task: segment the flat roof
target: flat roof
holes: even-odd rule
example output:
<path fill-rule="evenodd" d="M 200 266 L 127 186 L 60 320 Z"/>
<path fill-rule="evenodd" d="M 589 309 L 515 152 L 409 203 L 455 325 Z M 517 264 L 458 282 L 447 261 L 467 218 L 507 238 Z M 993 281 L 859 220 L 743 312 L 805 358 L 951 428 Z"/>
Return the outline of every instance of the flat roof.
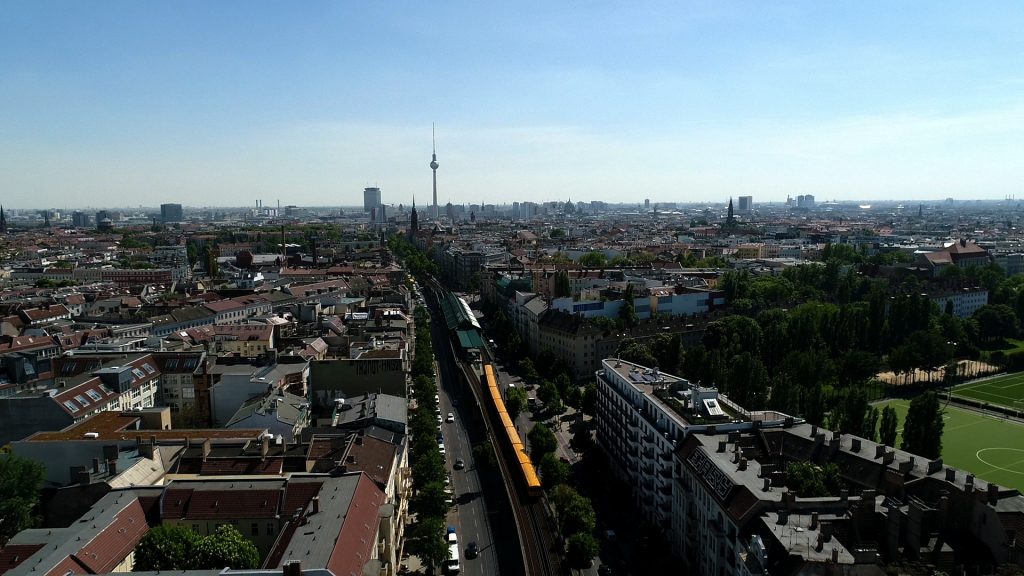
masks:
<path fill-rule="evenodd" d="M 141 435 L 145 438 L 155 436 L 160 441 L 192 439 L 243 439 L 256 438 L 265 433 L 266 429 L 196 429 L 162 430 L 136 429 L 135 427 L 141 420 L 141 416 L 115 411 L 104 411 L 59 431 L 38 432 L 23 440 L 27 442 L 42 442 L 84 440 L 130 441 Z M 95 433 L 99 436 L 95 438 L 86 438 L 85 433 Z"/>

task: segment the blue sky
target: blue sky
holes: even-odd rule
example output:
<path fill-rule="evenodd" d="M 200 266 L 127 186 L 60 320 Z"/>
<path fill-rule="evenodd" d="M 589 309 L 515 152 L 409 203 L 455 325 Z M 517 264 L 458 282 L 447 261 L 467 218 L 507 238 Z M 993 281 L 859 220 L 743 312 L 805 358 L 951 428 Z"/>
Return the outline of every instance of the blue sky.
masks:
<path fill-rule="evenodd" d="M 267 2 L 238 0 L 151 2 L 33 0 L 0 5 L 0 202 L 9 207 L 99 207 L 179 202 L 194 206 L 237 206 L 254 204 L 359 205 L 363 186 L 380 185 L 386 204 L 430 201 L 430 122 L 437 122 L 439 201 L 465 203 L 555 199 L 672 202 L 720 202 L 742 193 L 763 202 L 809 193 L 822 200 L 997 198 L 1024 192 L 1024 4 L 1017 2 L 582 2 Z"/>

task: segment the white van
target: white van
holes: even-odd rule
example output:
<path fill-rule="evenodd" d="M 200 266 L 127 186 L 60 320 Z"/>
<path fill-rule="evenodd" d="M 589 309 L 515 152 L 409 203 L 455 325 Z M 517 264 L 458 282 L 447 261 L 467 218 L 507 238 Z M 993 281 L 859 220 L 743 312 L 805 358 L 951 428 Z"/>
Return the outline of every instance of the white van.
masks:
<path fill-rule="evenodd" d="M 459 561 L 459 547 L 457 543 L 449 544 L 449 558 L 444 565 L 445 571 L 449 574 L 455 574 L 459 573 L 461 569 Z"/>

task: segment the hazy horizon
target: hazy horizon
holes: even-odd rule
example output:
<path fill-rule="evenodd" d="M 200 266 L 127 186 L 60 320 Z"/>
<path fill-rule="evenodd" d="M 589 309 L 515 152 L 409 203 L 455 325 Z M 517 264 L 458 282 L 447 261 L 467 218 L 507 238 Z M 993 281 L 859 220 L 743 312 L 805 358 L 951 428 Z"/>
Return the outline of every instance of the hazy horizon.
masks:
<path fill-rule="evenodd" d="M 145 198 L 145 203 L 216 207 L 275 206 L 359 206 L 365 186 L 380 186 L 386 204 L 430 204 L 431 122 L 437 125 L 439 204 L 504 203 L 558 199 L 719 204 L 743 194 L 758 203 L 785 201 L 786 195 L 853 202 L 999 199 L 1016 194 L 1024 175 L 1016 152 L 1024 138 L 1023 5 L 1011 2 L 957 4 L 861 2 L 849 5 L 799 1 L 779 5 L 732 1 L 485 5 L 469 2 L 400 5 L 315 1 L 298 6 L 265 2 L 154 2 L 46 0 L 6 5 L 0 27 L 4 87 L 0 101 L 0 204 L 19 209 L 123 204 L 125 198 Z"/>

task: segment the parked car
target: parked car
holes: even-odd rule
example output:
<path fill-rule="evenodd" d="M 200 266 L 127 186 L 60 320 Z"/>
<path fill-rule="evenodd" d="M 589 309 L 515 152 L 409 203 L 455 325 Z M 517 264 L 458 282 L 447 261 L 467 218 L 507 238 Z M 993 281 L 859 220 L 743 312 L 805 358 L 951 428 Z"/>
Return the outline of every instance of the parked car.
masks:
<path fill-rule="evenodd" d="M 463 459 L 460 458 L 455 461 L 453 468 L 456 470 L 461 470 L 465 468 L 465 463 Z"/>

